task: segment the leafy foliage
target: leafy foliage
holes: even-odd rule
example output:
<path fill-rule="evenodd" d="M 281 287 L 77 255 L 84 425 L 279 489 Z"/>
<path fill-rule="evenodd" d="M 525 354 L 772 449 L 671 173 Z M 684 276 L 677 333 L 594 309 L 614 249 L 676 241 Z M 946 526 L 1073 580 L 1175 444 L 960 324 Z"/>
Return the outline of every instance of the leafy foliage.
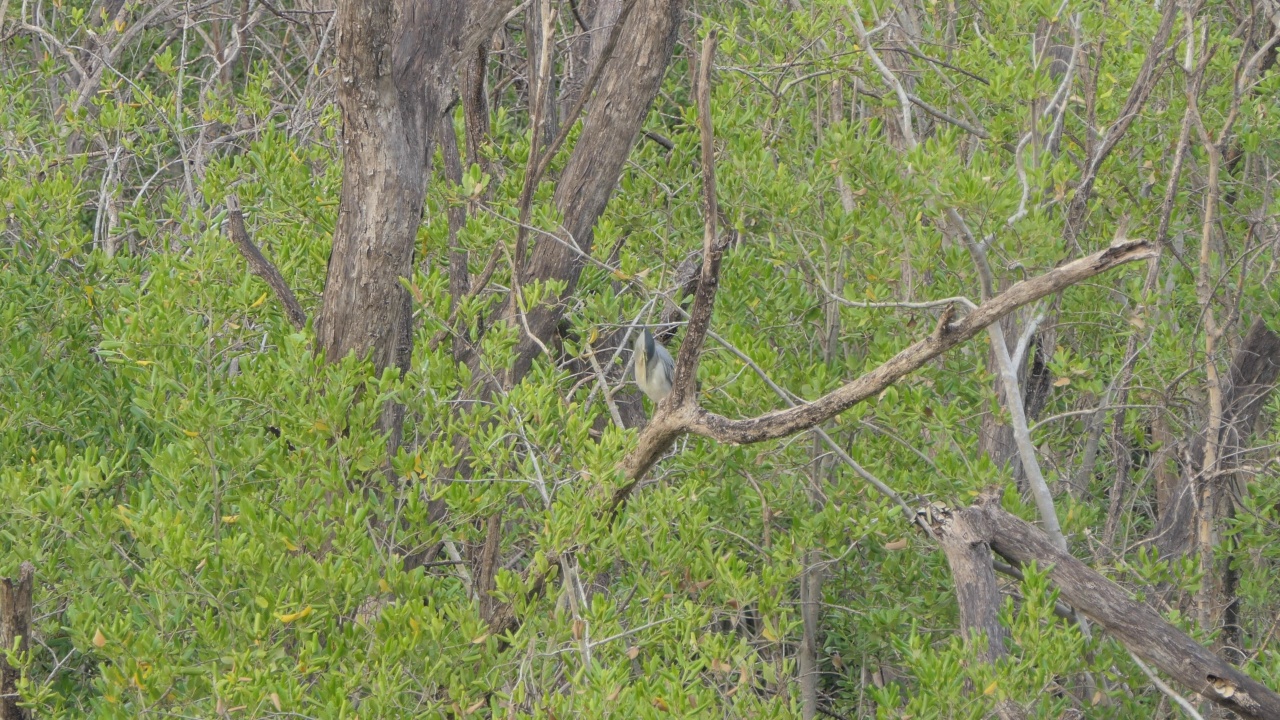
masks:
<path fill-rule="evenodd" d="M 597 339 L 634 322 L 656 322 L 680 263 L 701 249 L 697 128 L 689 83 L 693 37 L 715 26 L 723 36 L 713 95 L 720 205 L 740 241 L 727 253 L 711 343 L 700 366 L 701 402 L 717 414 L 747 418 L 785 405 L 766 380 L 810 400 L 873 368 L 932 327 L 936 310 L 854 306 L 980 295 L 977 274 L 944 213 L 954 207 L 970 220 L 1006 284 L 1124 234 L 1155 237 L 1186 102 L 1181 36 L 1143 113 L 1100 171 L 1079 247 L 1063 247 L 1063 216 L 1089 153 L 1120 113 L 1160 17 L 1150 4 L 1075 5 L 1091 64 L 1069 97 L 1061 153 L 1038 145 L 1022 159 L 1031 200 L 1026 217 L 1010 225 L 1023 197 L 1016 148 L 1060 83 L 1043 57 L 1029 59 L 1027 28 L 1065 19 L 1058 2 L 920 3 L 912 19 L 941 45 L 890 54 L 921 100 L 990 133 L 987 141 L 915 108 L 920 147 L 905 151 L 894 135 L 900 108 L 851 32 L 845 3 L 700 3 L 646 126 L 673 146 L 640 140 L 595 234 L 595 252 L 568 310 L 561 359 L 541 358 L 525 382 L 483 404 L 467 400 L 473 372 L 432 339 L 449 325 L 448 207 L 477 206 L 459 236 L 477 275 L 498 244 L 512 244 L 530 138 L 517 29 L 504 31 L 515 48 L 494 59 L 491 140 L 460 186 L 432 180 L 411 288 L 418 322 L 411 371 L 378 375 L 356 357 L 328 366 L 313 354 L 311 329 L 295 333 L 264 283 L 249 275 L 221 225 L 227 194 L 239 194 L 254 238 L 310 309 L 318 308 L 341 182 L 339 113 L 331 101 L 327 15 L 255 10 L 252 42 L 219 66 L 237 18 L 220 4 L 142 30 L 79 112 L 66 112 L 82 80 L 69 61 L 99 32 L 98 4 L 66 0 L 5 21 L 0 92 L 0 504 L 0 575 L 29 559 L 38 569 L 35 643 L 10 661 L 24 669 L 20 693 L 41 717 L 534 717 L 799 716 L 800 579 L 814 561 L 825 564 L 819 668 L 825 708 L 848 717 L 983 718 L 1003 699 L 1048 718 L 1080 706 L 1092 717 L 1145 717 L 1167 703 L 1114 641 L 1054 616 L 1055 592 L 1033 568 L 1001 611 L 1014 640 L 1008 660 L 985 667 L 959 639 L 951 579 L 941 554 L 813 436 L 742 448 L 686 439 L 613 522 L 606 512 L 635 431 L 614 427 L 596 380 L 575 370 Z M 1144 268 L 1124 269 L 1037 307 L 1054 329 L 1036 357 L 1052 381 L 1033 433 L 1075 552 L 1139 592 L 1158 587 L 1167 616 L 1196 630 L 1177 610 L 1202 580 L 1195 560 L 1161 560 L 1137 542 L 1152 532 L 1155 475 L 1176 471 L 1176 456 L 1154 434 L 1187 439 L 1203 421 L 1204 357 L 1196 286 L 1205 148 L 1192 144 L 1153 298 L 1142 298 Z M 984 348 L 972 342 L 825 428 L 851 456 L 910 501 L 964 503 L 990 484 L 1006 485 L 1006 506 L 1033 518 L 1009 467 L 979 444 L 985 419 L 1002 415 Z M 1230 332 L 1277 311 L 1274 190 L 1279 133 L 1274 70 L 1239 106 L 1240 163 L 1223 171 L 1228 193 L 1213 266 Z M 1273 688 L 1280 684 L 1280 654 L 1274 649 L 1280 480 L 1267 449 L 1253 460 L 1229 534 L 1238 575 L 1246 670 Z M 1199 21 L 1212 48 L 1199 110 L 1213 133 L 1229 112 L 1239 45 L 1229 7 L 1216 5 Z M 1081 491 L 1067 491 L 1086 454 L 1092 409 L 1106 403 L 1131 335 L 1151 330 L 1135 360 L 1124 437 L 1108 438 Z M 483 620 L 472 574 L 492 515 L 502 527 L 495 597 L 513 605 L 519 628 L 497 636 Z M 1114 545 L 1100 545 L 1117 446 L 1132 454 L 1136 486 Z M 498 324 L 482 338 L 483 372 L 509 365 L 519 329 Z M 406 407 L 405 441 L 389 462 L 377 419 L 389 400 Z M 492 313 L 511 279 L 500 264 L 494 287 L 460 308 L 464 329 Z M 535 195 L 534 224 L 557 227 L 549 179 Z M 616 384 L 628 357 L 601 353 Z M 1279 439 L 1267 421 L 1254 444 L 1269 449 Z M 444 547 L 408 571 L 405 557 Z M 525 287 L 528 304 L 558 289 Z M 891 16 L 864 3 L 863 18 Z"/>

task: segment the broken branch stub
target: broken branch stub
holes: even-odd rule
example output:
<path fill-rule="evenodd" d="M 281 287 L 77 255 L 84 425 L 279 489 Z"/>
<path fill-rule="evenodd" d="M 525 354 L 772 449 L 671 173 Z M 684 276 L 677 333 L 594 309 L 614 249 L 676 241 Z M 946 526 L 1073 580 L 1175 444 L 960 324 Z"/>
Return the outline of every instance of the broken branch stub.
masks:
<path fill-rule="evenodd" d="M 306 314 L 292 290 L 276 267 L 264 256 L 248 235 L 238 197 L 230 195 L 226 203 L 228 214 L 228 229 L 230 238 L 245 258 L 252 272 L 267 282 L 283 305 L 288 319 L 295 329 L 302 330 L 306 324 Z"/>

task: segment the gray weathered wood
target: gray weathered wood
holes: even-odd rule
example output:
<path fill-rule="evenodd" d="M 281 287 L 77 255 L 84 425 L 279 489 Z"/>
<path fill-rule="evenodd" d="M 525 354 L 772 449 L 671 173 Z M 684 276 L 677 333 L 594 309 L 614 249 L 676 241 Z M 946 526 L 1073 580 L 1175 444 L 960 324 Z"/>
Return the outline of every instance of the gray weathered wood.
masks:
<path fill-rule="evenodd" d="M 1017 564 L 1037 563 L 1060 590 L 1060 596 L 1119 640 L 1130 650 L 1203 697 L 1250 720 L 1280 720 L 1280 696 L 1226 662 L 1166 621 L 1146 604 L 1135 601 L 1120 587 L 1072 556 L 1058 549 L 1046 535 L 1025 521 L 1003 510 L 995 494 L 987 494 L 975 506 L 959 511 L 986 533 L 993 551 Z"/>
<path fill-rule="evenodd" d="M 961 631 L 967 642 L 974 643 L 980 635 L 986 637 L 986 647 L 979 657 L 991 663 L 1006 655 L 1005 643 L 1009 633 L 999 621 L 1000 595 L 993 566 L 991 551 L 988 541 L 989 531 L 980 515 L 961 511 L 953 513 L 941 513 L 931 518 L 933 528 L 950 567 L 956 591 L 960 615 Z"/>

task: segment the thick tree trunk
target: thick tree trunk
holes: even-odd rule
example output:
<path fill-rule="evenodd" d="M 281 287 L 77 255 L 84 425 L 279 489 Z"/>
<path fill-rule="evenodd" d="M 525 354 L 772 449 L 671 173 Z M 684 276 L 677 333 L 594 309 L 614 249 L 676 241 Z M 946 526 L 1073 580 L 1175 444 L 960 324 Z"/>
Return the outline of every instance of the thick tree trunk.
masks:
<path fill-rule="evenodd" d="M 451 82 L 466 9 L 462 0 L 345 0 L 338 5 L 338 97 L 343 115 L 343 182 L 337 224 L 317 332 L 318 345 L 331 363 L 351 353 L 371 357 L 376 368 L 408 368 L 412 346 L 411 301 L 399 278 L 411 276 L 415 242 L 422 215 L 429 172 L 430 142 L 445 104 L 445 91 Z"/>
<path fill-rule="evenodd" d="M 591 253 L 593 226 L 603 212 L 665 74 L 672 53 L 685 0 L 637 0 L 623 34 L 597 86 L 597 92 L 589 104 L 582 131 L 557 185 L 553 202 L 564 218 L 563 232 L 558 239 L 539 236 L 522 274 L 522 282 L 560 280 L 566 285 L 558 300 L 529 309 L 527 323 L 537 342 L 522 329 L 516 359 L 507 379 L 508 385 L 518 382 L 526 375 L 542 343 L 549 342 L 563 314 L 563 301 L 573 294 L 585 263 L 578 252 Z M 510 298 L 502 315 L 513 320 L 517 313 Z"/>
<path fill-rule="evenodd" d="M 1000 595 L 993 568 L 988 536 L 984 528 L 975 525 L 974 518 L 962 511 L 939 518 L 938 539 L 952 573 L 960 612 L 961 632 L 967 643 L 977 642 L 979 638 L 985 638 L 985 647 L 979 654 L 979 658 L 991 663 L 1006 655 L 1005 643 L 1009 633 L 999 621 Z"/>
<path fill-rule="evenodd" d="M 18 651 L 25 651 L 29 644 L 31 617 L 33 602 L 33 587 L 34 567 L 29 563 L 23 562 L 16 582 L 10 578 L 0 578 L 0 647 L 7 649 L 13 648 L 15 641 L 19 641 Z M 20 678 L 19 671 L 9 665 L 0 653 L 0 720 L 28 720 L 31 716 L 29 712 L 18 705 L 17 682 Z"/>

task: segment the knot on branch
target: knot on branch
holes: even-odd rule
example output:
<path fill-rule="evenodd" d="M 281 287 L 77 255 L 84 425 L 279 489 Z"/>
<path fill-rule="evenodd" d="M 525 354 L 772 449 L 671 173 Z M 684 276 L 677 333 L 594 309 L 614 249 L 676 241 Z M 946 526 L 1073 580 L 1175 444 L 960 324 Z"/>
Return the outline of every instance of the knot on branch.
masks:
<path fill-rule="evenodd" d="M 954 303 L 948 303 L 939 317 L 932 336 L 935 341 L 940 341 L 952 330 L 951 324 L 954 319 L 956 311 Z"/>
<path fill-rule="evenodd" d="M 954 510 L 947 505 L 937 502 L 933 502 L 928 505 L 922 507 L 916 511 L 916 521 L 919 525 L 928 527 L 936 532 L 941 533 L 951 525 L 954 515 Z"/>

